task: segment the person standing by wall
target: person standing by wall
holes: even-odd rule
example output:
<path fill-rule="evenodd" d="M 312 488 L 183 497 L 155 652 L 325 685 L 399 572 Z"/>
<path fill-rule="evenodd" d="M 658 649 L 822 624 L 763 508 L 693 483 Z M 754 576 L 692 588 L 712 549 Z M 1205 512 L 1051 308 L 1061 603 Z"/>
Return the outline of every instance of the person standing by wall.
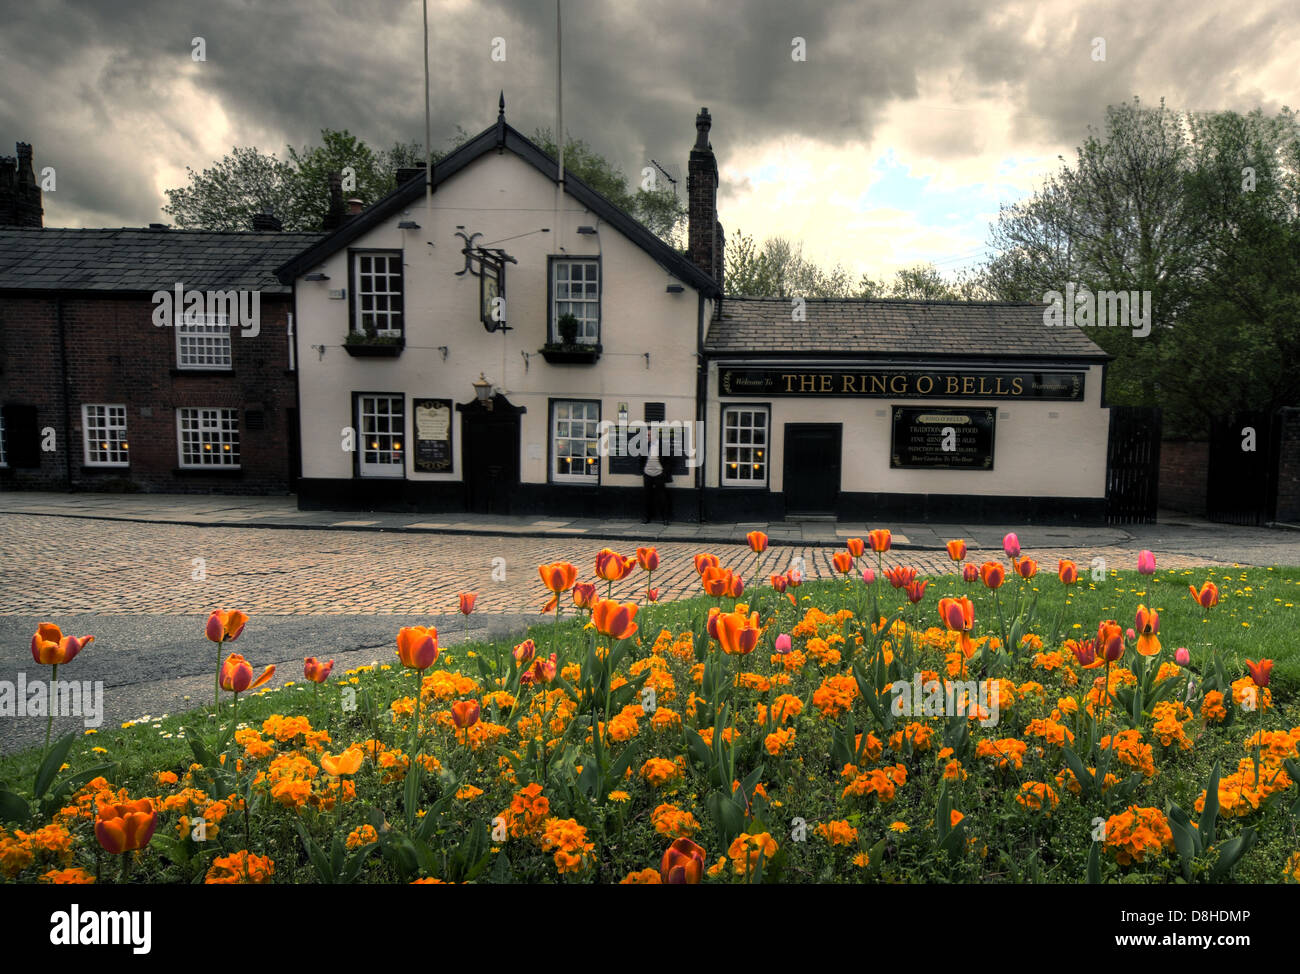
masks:
<path fill-rule="evenodd" d="M 657 516 L 661 517 L 665 526 L 671 521 L 670 502 L 666 484 L 672 479 L 667 463 L 660 457 L 660 443 L 658 430 L 652 429 L 649 435 L 649 447 L 640 460 L 641 471 L 643 475 L 645 506 L 643 523 L 649 523 Z"/>

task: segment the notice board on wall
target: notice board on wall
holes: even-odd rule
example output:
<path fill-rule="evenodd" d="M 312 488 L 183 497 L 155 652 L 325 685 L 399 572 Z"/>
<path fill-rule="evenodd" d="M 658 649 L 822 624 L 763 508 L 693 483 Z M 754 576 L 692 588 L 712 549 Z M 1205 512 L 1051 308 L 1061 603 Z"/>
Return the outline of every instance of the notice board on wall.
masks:
<path fill-rule="evenodd" d="M 415 470 L 422 472 L 434 472 L 449 473 L 453 471 L 452 448 L 452 399 L 413 399 L 415 422 Z"/>
<path fill-rule="evenodd" d="M 993 470 L 993 447 L 996 410 L 991 408 L 974 408 L 941 406 L 914 407 L 894 406 L 892 422 L 891 468 L 919 468 Z"/>

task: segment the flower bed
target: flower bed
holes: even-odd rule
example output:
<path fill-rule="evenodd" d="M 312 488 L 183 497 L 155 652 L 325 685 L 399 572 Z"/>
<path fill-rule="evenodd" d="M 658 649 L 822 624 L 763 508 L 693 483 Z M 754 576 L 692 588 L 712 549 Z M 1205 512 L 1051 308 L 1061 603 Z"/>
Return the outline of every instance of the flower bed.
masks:
<path fill-rule="evenodd" d="M 1295 577 L 1283 573 L 1251 585 L 1228 573 L 1158 573 L 1149 552 L 1125 575 L 1065 562 L 1043 573 L 1008 535 L 1005 558 L 968 563 L 964 543 L 950 545 L 954 572 L 925 577 L 897 562 L 885 570 L 888 532 L 874 532 L 831 558 L 843 581 L 805 583 L 799 567 L 747 583 L 709 553 L 695 557 L 700 597 L 654 605 L 657 551 L 599 552 L 590 583 L 568 562 L 539 567 L 539 608 L 555 615 L 520 642 L 442 646 L 432 626 L 401 629 L 390 661 L 335 675 L 332 661 L 304 660 L 303 681 L 274 690 L 230 642 L 257 658 L 254 621 L 238 612 L 214 612 L 207 625 L 213 664 L 214 707 L 90 736 L 71 735 L 0 763 L 0 876 L 21 882 L 1088 882 L 1300 881 L 1298 725 L 1290 683 L 1273 682 L 1269 613 L 1293 629 Z M 45 623 L 32 640 L 33 659 L 55 672 L 94 645 Z M 767 538 L 750 536 L 761 569 Z M 463 594 L 459 611 L 475 612 L 476 595 Z"/>

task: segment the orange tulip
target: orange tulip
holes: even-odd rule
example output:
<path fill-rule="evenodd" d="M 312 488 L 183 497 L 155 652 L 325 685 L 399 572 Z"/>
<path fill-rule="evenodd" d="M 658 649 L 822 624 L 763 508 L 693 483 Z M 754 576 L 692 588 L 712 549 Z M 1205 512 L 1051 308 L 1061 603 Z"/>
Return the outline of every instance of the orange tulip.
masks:
<path fill-rule="evenodd" d="M 722 597 L 728 593 L 732 583 L 732 570 L 714 566 L 706 566 L 701 576 L 701 583 L 706 594 L 715 597 Z"/>
<path fill-rule="evenodd" d="M 697 884 L 701 883 L 705 867 L 705 849 L 688 838 L 677 838 L 666 851 L 661 862 L 661 879 L 664 884 Z"/>
<path fill-rule="evenodd" d="M 1144 656 L 1153 656 L 1160 651 L 1160 643 L 1156 635 L 1159 630 L 1159 617 L 1157 612 L 1150 610 L 1144 605 L 1140 604 L 1136 613 L 1135 627 L 1139 633 L 1136 644 L 1137 651 Z"/>
<path fill-rule="evenodd" d="M 1062 584 L 1071 585 L 1077 582 L 1079 576 L 1076 564 L 1072 561 L 1068 560 L 1060 560 L 1058 563 L 1058 576 Z"/>
<path fill-rule="evenodd" d="M 269 665 L 254 681 L 252 667 L 241 654 L 232 654 L 223 662 L 220 673 L 220 685 L 222 689 L 238 694 L 258 688 L 268 682 L 274 675 L 276 669 L 275 665 Z"/>
<path fill-rule="evenodd" d="M 1106 620 L 1099 624 L 1097 643 L 1098 652 L 1101 658 L 1108 662 L 1116 662 L 1121 658 L 1124 652 L 1124 636 L 1122 628 L 1113 620 Z"/>
<path fill-rule="evenodd" d="M 966 557 L 967 547 L 965 540 L 951 540 L 946 543 L 946 546 L 950 559 L 956 562 L 961 562 Z"/>
<path fill-rule="evenodd" d="M 769 542 L 769 538 L 765 533 L 758 531 L 752 531 L 746 534 L 747 541 L 753 552 L 761 554 L 768 548 Z"/>
<path fill-rule="evenodd" d="M 743 594 L 744 588 L 744 580 L 740 575 L 732 573 L 727 589 L 726 594 L 733 599 L 739 598 Z"/>
<path fill-rule="evenodd" d="M 1218 604 L 1220 596 L 1219 590 L 1216 584 L 1210 581 L 1206 581 L 1199 591 L 1193 586 L 1188 586 L 1194 598 L 1203 609 L 1208 609 Z"/>
<path fill-rule="evenodd" d="M 980 566 L 980 576 L 984 584 L 990 589 L 997 589 L 1004 583 L 1006 572 L 1005 568 L 1001 563 L 989 561 Z"/>
<path fill-rule="evenodd" d="M 860 538 L 850 538 L 846 540 L 846 547 L 850 555 L 855 559 L 861 558 L 864 554 L 865 550 L 865 542 Z"/>
<path fill-rule="evenodd" d="M 1013 564 L 1017 573 L 1023 578 L 1027 580 L 1033 577 L 1037 573 L 1038 565 L 1034 559 L 1026 558 L 1014 558 Z"/>
<path fill-rule="evenodd" d="M 574 586 L 577 576 L 577 567 L 564 561 L 551 564 L 540 565 L 538 569 L 542 581 L 549 590 L 557 595 L 567 591 Z"/>
<path fill-rule="evenodd" d="M 401 628 L 397 638 L 397 655 L 404 666 L 422 671 L 433 665 L 439 654 L 437 631 L 435 627 L 414 626 Z"/>
<path fill-rule="evenodd" d="M 554 652 L 547 658 L 539 658 L 535 660 L 530 670 L 521 676 L 521 685 L 540 684 L 548 684 L 554 680 L 557 669 L 557 658 Z"/>
<path fill-rule="evenodd" d="M 233 641 L 238 638 L 247 622 L 249 617 L 241 611 L 234 611 L 214 610 L 210 615 L 206 624 L 206 635 L 209 640 L 215 642 Z"/>
<path fill-rule="evenodd" d="M 58 665 L 69 662 L 94 640 L 94 636 L 89 635 L 80 637 L 64 636 L 57 625 L 50 623 L 41 623 L 31 640 L 31 652 L 35 662 L 47 665 Z"/>
<path fill-rule="evenodd" d="M 761 631 L 756 611 L 747 616 L 742 612 L 718 613 L 715 624 L 716 637 L 725 654 L 732 655 L 745 655 L 753 651 L 757 644 Z"/>
<path fill-rule="evenodd" d="M 459 593 L 459 610 L 462 614 L 467 615 L 471 614 L 474 610 L 474 608 L 477 597 L 477 593 Z"/>
<path fill-rule="evenodd" d="M 832 557 L 832 562 L 833 566 L 837 572 L 847 575 L 853 568 L 853 556 L 848 552 L 836 552 Z"/>
<path fill-rule="evenodd" d="M 533 639 L 528 639 L 513 648 L 512 654 L 518 668 L 521 670 L 528 668 L 536 656 L 536 647 Z"/>
<path fill-rule="evenodd" d="M 711 567 L 715 568 L 719 566 L 719 560 L 715 555 L 704 553 L 699 553 L 694 556 L 694 564 L 697 574 L 702 575 L 706 568 Z"/>
<path fill-rule="evenodd" d="M 893 587 L 898 588 L 904 588 L 915 580 L 918 573 L 915 568 L 902 566 L 896 566 L 884 570 L 884 575 L 890 582 Z"/>
<path fill-rule="evenodd" d="M 597 589 L 594 583 L 578 583 L 573 586 L 572 599 L 576 607 L 580 609 L 591 609 L 597 598 Z"/>
<path fill-rule="evenodd" d="M 770 575 L 770 585 L 779 593 L 785 593 L 788 582 L 784 575 Z"/>
<path fill-rule="evenodd" d="M 962 570 L 963 582 L 972 583 L 976 581 L 980 578 L 980 569 L 972 563 L 968 563 L 963 566 Z"/>
<path fill-rule="evenodd" d="M 327 663 L 323 663 L 314 657 L 306 657 L 304 661 L 304 676 L 306 680 L 317 683 L 323 683 L 327 681 L 332 671 L 335 662 L 332 658 Z"/>
<path fill-rule="evenodd" d="M 939 615 L 949 629 L 960 632 L 968 632 L 972 630 L 974 625 L 974 607 L 972 601 L 967 597 L 953 598 L 942 598 L 939 603 Z"/>
<path fill-rule="evenodd" d="M 458 729 L 464 730 L 476 723 L 480 719 L 481 707 L 477 701 L 469 700 L 456 701 L 451 705 L 452 721 Z"/>
<path fill-rule="evenodd" d="M 868 539 L 873 552 L 880 553 L 890 550 L 892 539 L 891 532 L 887 529 L 879 529 L 868 532 Z"/>
<path fill-rule="evenodd" d="M 327 753 L 322 755 L 320 762 L 320 766 L 326 773 L 335 777 L 355 774 L 360 768 L 364 755 L 360 748 L 352 747 L 336 757 L 331 756 Z"/>
<path fill-rule="evenodd" d="M 607 548 L 601 550 L 596 557 L 595 568 L 597 576 L 608 582 L 614 582 L 622 580 L 630 571 L 636 560 L 622 556 Z"/>
<path fill-rule="evenodd" d="M 1105 660 L 1097 655 L 1097 639 L 1090 638 L 1082 641 L 1070 639 L 1065 641 L 1065 648 L 1071 651 L 1083 669 L 1093 669 L 1104 665 Z"/>
<path fill-rule="evenodd" d="M 117 803 L 99 803 L 95 834 L 102 847 L 111 854 L 116 855 L 144 848 L 148 845 L 157 826 L 159 817 L 150 799 L 142 798 L 133 802 Z"/>
<path fill-rule="evenodd" d="M 646 597 L 648 601 L 652 603 L 657 602 L 659 590 L 656 586 L 655 588 L 648 588 L 646 591 Z"/>
<path fill-rule="evenodd" d="M 1274 664 L 1273 659 L 1262 659 L 1257 662 L 1247 659 L 1246 664 L 1252 680 L 1258 688 L 1266 688 L 1270 682 L 1271 670 Z"/>
<path fill-rule="evenodd" d="M 634 635 L 638 628 L 637 624 L 633 621 L 638 609 L 635 603 L 622 603 L 609 599 L 598 601 L 592 611 L 592 620 L 598 632 L 612 639 L 624 639 Z"/>
<path fill-rule="evenodd" d="M 638 547 L 636 553 L 637 560 L 641 568 L 645 571 L 652 572 L 658 569 L 660 562 L 660 558 L 656 548 Z"/>

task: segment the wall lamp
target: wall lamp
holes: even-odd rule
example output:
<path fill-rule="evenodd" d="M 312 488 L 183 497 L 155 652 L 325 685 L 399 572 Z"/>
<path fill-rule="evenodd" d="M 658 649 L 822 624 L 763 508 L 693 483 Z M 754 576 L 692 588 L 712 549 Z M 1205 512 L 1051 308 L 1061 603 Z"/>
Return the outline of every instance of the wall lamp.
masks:
<path fill-rule="evenodd" d="M 445 345 L 441 346 L 438 346 L 438 350 L 441 354 L 442 360 L 445 362 L 448 356 L 449 351 L 449 347 Z"/>
<path fill-rule="evenodd" d="M 577 227 L 577 233 L 581 235 L 594 235 L 598 232 L 595 227 L 587 225 Z"/>
<path fill-rule="evenodd" d="M 330 279 L 327 275 L 321 272 L 315 272 L 304 277 L 304 281 L 326 281 Z"/>
<path fill-rule="evenodd" d="M 666 289 L 667 293 L 682 293 L 684 290 L 684 286 L 679 283 L 672 283 L 667 285 Z"/>
<path fill-rule="evenodd" d="M 412 220 L 404 220 L 399 222 L 398 227 L 399 229 L 408 230 L 416 230 L 420 229 L 420 225 Z"/>

